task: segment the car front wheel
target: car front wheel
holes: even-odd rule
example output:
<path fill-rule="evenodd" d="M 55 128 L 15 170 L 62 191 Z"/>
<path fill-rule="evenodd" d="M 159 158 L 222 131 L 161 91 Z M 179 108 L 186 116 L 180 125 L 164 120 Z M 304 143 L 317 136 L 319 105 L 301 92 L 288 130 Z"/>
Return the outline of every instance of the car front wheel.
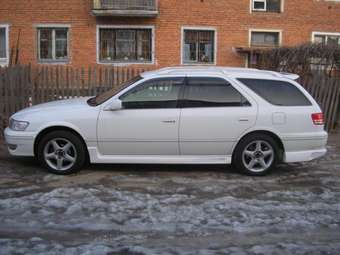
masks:
<path fill-rule="evenodd" d="M 256 176 L 260 176 L 268 174 L 275 166 L 277 162 L 277 157 L 279 150 L 277 144 L 273 138 L 267 135 L 263 134 L 253 134 L 241 140 L 235 150 L 235 155 L 233 161 L 234 166 L 240 171 L 248 175 Z"/>
<path fill-rule="evenodd" d="M 51 173 L 63 175 L 70 174 L 75 172 L 81 169 L 85 162 L 86 158 L 86 151 L 83 143 L 80 138 L 76 135 L 70 132 L 66 131 L 54 131 L 45 135 L 40 141 L 38 145 L 38 158 L 42 165 L 48 169 Z"/>

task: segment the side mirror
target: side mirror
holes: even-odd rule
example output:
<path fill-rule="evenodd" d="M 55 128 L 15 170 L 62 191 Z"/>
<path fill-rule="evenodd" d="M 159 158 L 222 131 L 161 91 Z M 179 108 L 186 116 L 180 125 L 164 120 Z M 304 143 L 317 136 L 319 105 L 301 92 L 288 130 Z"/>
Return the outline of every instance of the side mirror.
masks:
<path fill-rule="evenodd" d="M 115 99 L 115 100 L 110 103 L 110 104 L 106 106 L 104 110 L 107 111 L 114 111 L 121 110 L 123 108 L 122 105 L 122 101 L 118 99 Z"/>

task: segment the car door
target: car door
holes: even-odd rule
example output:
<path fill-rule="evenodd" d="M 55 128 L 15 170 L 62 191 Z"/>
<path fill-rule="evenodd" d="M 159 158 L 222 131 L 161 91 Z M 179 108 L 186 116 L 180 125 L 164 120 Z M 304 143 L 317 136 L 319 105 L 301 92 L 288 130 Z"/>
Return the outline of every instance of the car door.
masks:
<path fill-rule="evenodd" d="M 98 142 L 99 150 L 102 155 L 179 155 L 178 130 L 180 110 L 177 106 L 179 93 L 184 82 L 184 78 L 178 77 L 168 77 L 148 80 L 136 86 L 119 97 L 122 102 L 122 109 L 115 111 L 102 110 L 99 116 L 98 123 Z"/>
<path fill-rule="evenodd" d="M 182 108 L 180 122 L 180 149 L 181 155 L 221 155 L 225 156 L 230 155 L 234 144 L 241 134 L 255 124 L 257 111 L 257 105 L 252 103 L 224 78 L 210 77 L 196 77 L 188 77 L 185 86 L 183 99 L 181 104 Z"/>

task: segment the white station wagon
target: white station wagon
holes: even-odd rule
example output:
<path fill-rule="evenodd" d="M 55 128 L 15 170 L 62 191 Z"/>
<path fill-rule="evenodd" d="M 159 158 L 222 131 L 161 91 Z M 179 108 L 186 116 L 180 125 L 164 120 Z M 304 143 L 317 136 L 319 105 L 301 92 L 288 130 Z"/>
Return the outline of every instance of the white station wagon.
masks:
<path fill-rule="evenodd" d="M 119 91 L 112 90 L 95 97 L 57 101 L 34 106 L 15 113 L 10 119 L 10 126 L 4 131 L 10 154 L 18 156 L 35 156 L 51 172 L 57 174 L 68 174 L 79 170 L 86 162 L 97 163 L 163 164 L 231 164 L 243 173 L 251 175 L 263 175 L 269 172 L 280 162 L 295 162 L 308 161 L 323 156 L 326 152 L 327 134 L 324 130 L 323 115 L 320 108 L 313 98 L 296 81 L 297 75 L 252 69 L 215 67 L 174 67 L 144 73 L 125 83 Z"/>

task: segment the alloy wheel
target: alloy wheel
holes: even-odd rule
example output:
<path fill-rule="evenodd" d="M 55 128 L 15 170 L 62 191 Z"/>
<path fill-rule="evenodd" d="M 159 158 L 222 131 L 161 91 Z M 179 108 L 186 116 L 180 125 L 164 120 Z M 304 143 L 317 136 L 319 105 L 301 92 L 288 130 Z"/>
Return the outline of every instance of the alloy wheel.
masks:
<path fill-rule="evenodd" d="M 242 156 L 243 165 L 250 171 L 256 173 L 258 173 L 266 171 L 272 164 L 274 160 L 275 155 L 273 147 L 267 142 L 262 140 L 255 140 L 257 141 L 253 141 L 247 145 L 243 151 Z"/>
<path fill-rule="evenodd" d="M 72 143 L 68 140 L 64 138 L 56 138 L 47 142 L 44 148 L 43 154 L 45 162 L 49 165 L 48 166 L 57 171 L 64 171 L 68 170 L 73 167 L 76 162 L 77 158 L 77 152 L 73 143 Z"/>

